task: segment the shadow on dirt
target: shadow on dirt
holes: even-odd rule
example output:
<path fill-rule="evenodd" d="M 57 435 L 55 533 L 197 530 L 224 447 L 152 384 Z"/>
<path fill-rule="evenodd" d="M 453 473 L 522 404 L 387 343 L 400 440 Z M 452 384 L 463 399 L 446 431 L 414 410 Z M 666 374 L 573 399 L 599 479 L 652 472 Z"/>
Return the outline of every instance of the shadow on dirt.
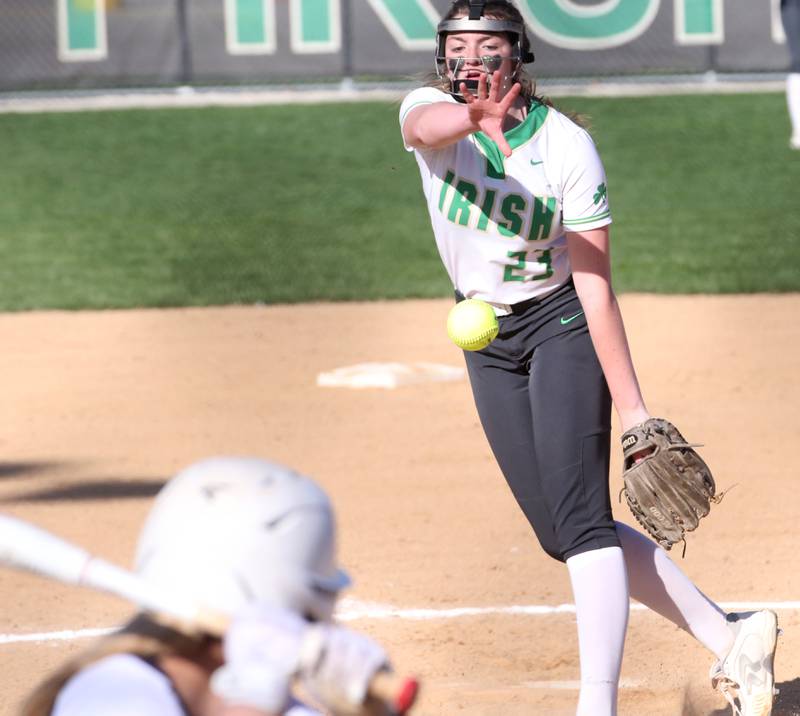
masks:
<path fill-rule="evenodd" d="M 0 504 L 4 504 L 24 502 L 43 502 L 69 500 L 79 501 L 117 499 L 137 499 L 153 497 L 165 485 L 166 479 L 141 479 L 137 480 L 125 479 L 108 479 L 108 480 L 62 485 L 7 496 L 0 500 Z"/>
<path fill-rule="evenodd" d="M 774 685 L 781 691 L 775 700 L 771 716 L 800 716 L 800 676 L 790 681 L 778 682 Z M 730 707 L 715 709 L 710 711 L 694 706 L 688 701 L 684 706 L 682 716 L 732 716 Z"/>
<path fill-rule="evenodd" d="M 0 479 L 9 478 L 9 479 L 18 478 L 23 478 L 47 472 L 62 466 L 62 463 L 50 462 L 0 462 Z"/>
<path fill-rule="evenodd" d="M 790 681 L 785 681 L 776 683 L 776 687 L 781 691 L 776 698 L 773 709 L 772 716 L 800 716 L 800 676 Z"/>

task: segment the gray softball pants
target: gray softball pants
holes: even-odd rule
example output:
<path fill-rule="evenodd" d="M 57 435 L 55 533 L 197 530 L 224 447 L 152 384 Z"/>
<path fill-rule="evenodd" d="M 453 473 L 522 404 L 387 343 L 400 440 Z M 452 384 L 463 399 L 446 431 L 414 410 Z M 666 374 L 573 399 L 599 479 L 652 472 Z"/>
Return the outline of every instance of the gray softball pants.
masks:
<path fill-rule="evenodd" d="M 781 5 L 781 15 L 788 46 L 791 58 L 790 72 L 795 73 L 800 73 L 800 0 L 782 0 Z"/>
<path fill-rule="evenodd" d="M 560 561 L 585 551 L 620 545 L 612 516 L 608 483 L 611 398 L 590 338 L 580 303 L 571 281 L 543 298 L 515 305 L 513 314 L 499 317 L 500 330 L 497 338 L 483 351 L 464 353 L 477 410 L 488 442 L 512 492 L 546 553 Z"/>

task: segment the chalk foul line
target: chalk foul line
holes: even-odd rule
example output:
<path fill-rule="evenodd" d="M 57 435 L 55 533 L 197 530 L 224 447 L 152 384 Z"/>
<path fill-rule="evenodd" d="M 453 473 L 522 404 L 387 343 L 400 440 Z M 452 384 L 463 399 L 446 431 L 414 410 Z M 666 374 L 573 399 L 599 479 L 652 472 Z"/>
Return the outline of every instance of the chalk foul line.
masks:
<path fill-rule="evenodd" d="M 475 607 L 458 607 L 441 609 L 427 608 L 403 608 L 381 603 L 365 602 L 351 598 L 341 599 L 336 615 L 337 620 L 343 622 L 363 620 L 386 620 L 393 619 L 413 621 L 453 619 L 481 616 L 514 615 L 539 616 L 575 614 L 575 604 L 545 605 L 518 605 Z M 120 627 L 75 629 L 33 633 L 0 633 L 0 645 L 29 642 L 35 643 L 65 641 L 97 637 L 112 633 Z M 771 609 L 777 611 L 800 611 L 800 601 L 743 601 L 739 602 L 721 602 L 718 606 L 727 611 L 749 611 L 761 609 Z M 632 612 L 650 612 L 648 608 L 638 603 L 631 603 Z"/>

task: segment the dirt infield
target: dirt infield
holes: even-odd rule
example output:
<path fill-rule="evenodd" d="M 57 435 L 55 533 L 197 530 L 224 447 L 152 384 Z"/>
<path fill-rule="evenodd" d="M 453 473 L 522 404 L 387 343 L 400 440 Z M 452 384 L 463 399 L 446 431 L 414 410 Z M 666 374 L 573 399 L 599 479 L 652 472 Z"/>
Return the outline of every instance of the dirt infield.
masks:
<path fill-rule="evenodd" d="M 574 713 L 578 673 L 574 616 L 569 612 L 510 614 L 507 607 L 572 603 L 566 570 L 542 554 L 506 488 L 482 435 L 466 381 L 356 390 L 316 387 L 318 373 L 365 362 L 435 363 L 461 367 L 462 357 L 443 332 L 448 301 L 0 315 L 2 398 L 0 402 L 0 509 L 48 528 L 111 560 L 130 565 L 136 533 L 152 496 L 175 470 L 210 453 L 255 454 L 286 462 L 315 476 L 333 495 L 342 528 L 341 559 L 357 579 L 350 596 L 358 601 L 429 612 L 357 619 L 350 623 L 386 643 L 400 671 L 420 673 L 426 685 L 418 713 L 427 715 L 494 716 Z M 797 538 L 800 510 L 798 495 L 800 296 L 666 297 L 623 295 L 621 301 L 650 412 L 672 418 L 689 438 L 706 443 L 703 452 L 722 488 L 739 483 L 690 539 L 686 557 L 677 561 L 709 596 L 724 603 L 794 601 L 800 596 Z M 119 600 L 11 572 L 0 572 L 1 714 L 12 714 L 23 695 L 47 669 L 87 643 L 81 639 L 18 641 L 24 635 L 114 626 L 132 611 Z M 648 611 L 632 610 L 624 664 L 621 715 L 725 714 L 723 698 L 711 691 L 705 676 L 713 658 L 688 636 Z M 795 606 L 778 611 L 784 631 L 777 660 L 778 716 L 800 713 L 800 613 Z M 671 325 L 687 335 L 683 345 L 675 345 Z M 461 607 L 483 608 L 482 614 L 458 615 Z M 625 506 L 616 507 L 617 518 L 631 522 Z M 620 472 L 616 453 L 611 474 Z"/>

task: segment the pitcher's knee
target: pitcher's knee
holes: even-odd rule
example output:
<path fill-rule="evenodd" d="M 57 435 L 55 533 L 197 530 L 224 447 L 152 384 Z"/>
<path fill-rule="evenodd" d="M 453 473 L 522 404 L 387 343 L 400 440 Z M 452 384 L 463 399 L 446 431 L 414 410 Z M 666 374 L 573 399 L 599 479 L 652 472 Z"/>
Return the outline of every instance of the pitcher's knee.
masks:
<path fill-rule="evenodd" d="M 543 539 L 537 535 L 540 545 L 546 554 L 555 560 L 561 562 L 566 562 L 566 557 L 561 547 L 555 540 Z"/>
<path fill-rule="evenodd" d="M 621 547 L 621 543 L 613 524 L 593 529 L 572 542 L 563 549 L 564 560 L 582 553 L 599 549 L 610 547 Z"/>

